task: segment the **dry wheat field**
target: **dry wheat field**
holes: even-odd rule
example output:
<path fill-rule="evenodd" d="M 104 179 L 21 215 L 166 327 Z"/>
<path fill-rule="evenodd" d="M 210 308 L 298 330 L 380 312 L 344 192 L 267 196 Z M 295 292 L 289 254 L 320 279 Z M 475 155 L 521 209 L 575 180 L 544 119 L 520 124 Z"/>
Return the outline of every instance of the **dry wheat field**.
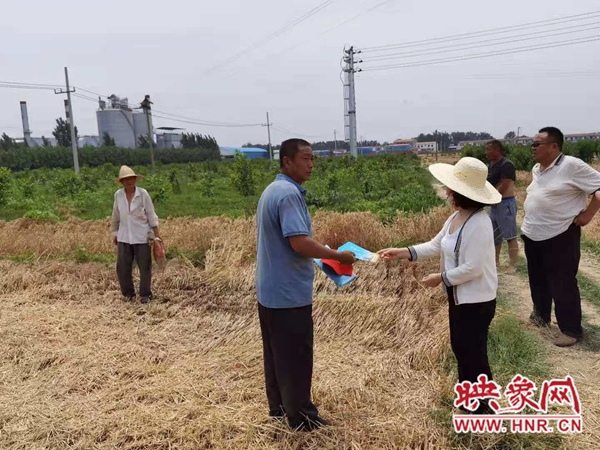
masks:
<path fill-rule="evenodd" d="M 438 291 L 425 290 L 417 281 L 429 267 L 399 264 L 358 267 L 359 281 L 340 292 L 320 273 L 315 281 L 315 353 L 314 398 L 325 416 L 332 419 L 334 427 L 312 434 L 294 433 L 267 420 L 260 336 L 253 285 L 255 241 L 254 219 L 167 219 L 162 226 L 167 243 L 183 249 L 206 252 L 205 268 L 196 268 L 183 258 L 170 260 L 165 270 L 154 275 L 155 302 L 149 306 L 122 304 L 113 265 L 103 263 L 76 263 L 61 259 L 78 246 L 96 254 L 112 252 L 106 222 L 69 221 L 50 225 L 21 220 L 1 224 L 0 251 L 4 258 L 33 253 L 36 258 L 27 262 L 0 261 L 0 449 L 169 449 L 243 449 L 254 448 L 301 449 L 339 449 L 446 448 L 449 434 L 430 414 L 440 408 L 440 392 L 451 390 L 453 381 L 441 368 L 448 350 L 445 299 Z M 426 239 L 436 233 L 449 213 L 442 207 L 429 214 L 400 219 L 384 227 L 372 214 L 318 213 L 314 221 L 316 237 L 334 247 L 351 239 L 373 250 L 395 239 Z"/>
<path fill-rule="evenodd" d="M 101 256 L 114 252 L 106 221 L 71 220 L 52 224 L 23 219 L 0 223 L 0 363 L 0 450 L 76 449 L 327 449 L 355 449 L 514 448 L 499 435 L 488 435 L 458 442 L 448 420 L 439 419 L 452 408 L 441 399 L 451 397 L 456 375 L 448 370 L 447 301 L 441 291 L 425 289 L 418 280 L 437 268 L 438 261 L 357 265 L 358 280 L 340 291 L 319 272 L 315 281 L 315 366 L 312 394 L 324 417 L 331 419 L 333 426 L 314 433 L 296 433 L 268 419 L 262 367 L 262 351 L 254 291 L 255 219 L 218 219 L 167 219 L 160 223 L 167 246 L 205 255 L 202 267 L 183 257 L 170 259 L 164 271 L 155 271 L 153 285 L 155 300 L 148 306 L 122 303 L 113 263 L 77 263 L 69 256 L 78 251 Z M 373 251 L 392 242 L 423 241 L 436 235 L 449 213 L 448 207 L 440 207 L 427 214 L 418 214 L 382 224 L 373 214 L 318 212 L 314 218 L 315 238 L 334 247 L 350 240 Z"/>

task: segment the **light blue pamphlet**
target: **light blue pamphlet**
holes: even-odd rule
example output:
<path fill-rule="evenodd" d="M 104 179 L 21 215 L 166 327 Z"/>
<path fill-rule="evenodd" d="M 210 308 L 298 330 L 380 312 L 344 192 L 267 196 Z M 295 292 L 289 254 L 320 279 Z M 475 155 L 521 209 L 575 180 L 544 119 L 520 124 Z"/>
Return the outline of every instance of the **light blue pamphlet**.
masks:
<path fill-rule="evenodd" d="M 369 261 L 376 262 L 378 258 L 378 255 L 367 250 L 351 242 L 347 242 L 337 249 L 340 251 L 350 251 L 355 254 L 355 256 L 358 260 L 365 261 Z"/>
<path fill-rule="evenodd" d="M 320 259 L 314 259 L 315 262 L 320 269 L 335 283 L 338 288 L 340 288 L 350 283 L 356 279 L 357 275 L 353 273 L 351 276 L 345 275 L 339 275 L 330 267 L 326 264 L 323 264 Z M 365 261 L 371 261 L 375 262 L 377 259 L 377 255 L 351 242 L 348 242 L 338 248 L 338 251 L 349 251 L 353 252 L 358 260 Z"/>

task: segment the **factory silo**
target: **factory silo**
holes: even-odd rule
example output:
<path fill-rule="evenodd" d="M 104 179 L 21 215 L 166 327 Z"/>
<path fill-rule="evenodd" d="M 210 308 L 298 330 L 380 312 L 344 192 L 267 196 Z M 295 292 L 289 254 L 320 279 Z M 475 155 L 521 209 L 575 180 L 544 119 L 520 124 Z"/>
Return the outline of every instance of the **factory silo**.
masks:
<path fill-rule="evenodd" d="M 144 136 L 147 138 L 149 133 L 148 126 L 148 119 L 144 113 L 133 113 L 133 127 L 135 138 L 135 146 L 139 148 L 139 140 L 140 136 Z"/>
<path fill-rule="evenodd" d="M 133 114 L 131 111 L 122 109 L 107 109 L 97 111 L 97 117 L 99 136 L 101 143 L 106 132 L 115 142 L 116 146 L 126 148 L 135 148 L 136 145 L 134 129 Z"/>
<path fill-rule="evenodd" d="M 181 134 L 179 133 L 166 133 L 162 136 L 164 136 L 163 147 L 161 148 L 172 149 L 176 149 L 181 148 Z"/>

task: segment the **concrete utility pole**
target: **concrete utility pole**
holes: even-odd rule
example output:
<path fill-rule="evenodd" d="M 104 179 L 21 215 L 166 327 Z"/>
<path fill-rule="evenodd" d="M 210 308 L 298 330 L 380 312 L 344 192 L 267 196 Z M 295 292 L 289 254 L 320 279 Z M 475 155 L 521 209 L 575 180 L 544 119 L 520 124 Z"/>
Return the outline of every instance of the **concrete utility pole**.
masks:
<path fill-rule="evenodd" d="M 55 94 L 67 94 L 67 99 L 65 103 L 66 109 L 67 121 L 70 126 L 71 141 L 73 153 L 74 167 L 75 173 L 79 174 L 80 170 L 79 166 L 77 144 L 74 122 L 72 104 L 71 97 L 70 93 L 75 92 L 75 89 L 70 87 L 68 73 L 68 69 L 69 68 L 65 67 L 65 72 L 66 90 L 60 89 L 55 89 Z"/>
<path fill-rule="evenodd" d="M 344 61 L 346 64 L 344 71 L 346 74 L 346 80 L 344 84 L 345 115 L 347 120 L 346 128 L 347 130 L 347 139 L 349 143 L 351 155 L 355 158 L 358 156 L 357 141 L 356 111 L 355 88 L 354 74 L 361 71 L 361 69 L 355 69 L 355 64 L 362 62 L 363 61 L 355 61 L 354 56 L 362 52 L 356 51 L 351 46 L 348 50 L 344 50 Z"/>
<path fill-rule="evenodd" d="M 28 147 L 34 147 L 35 145 L 31 137 L 31 132 L 29 124 L 29 120 L 28 116 L 27 105 L 25 101 L 20 102 L 22 121 L 23 131 L 24 137 L 24 141 Z"/>
<path fill-rule="evenodd" d="M 150 149 L 151 160 L 151 164 L 152 172 L 155 173 L 155 165 L 153 147 L 153 131 L 151 119 L 151 104 L 154 104 L 150 100 L 150 95 L 146 95 L 144 100 L 140 103 L 145 114 L 147 119 L 148 133 L 148 138 Z"/>
<path fill-rule="evenodd" d="M 270 127 L 272 125 L 273 125 L 269 120 L 269 114 L 267 111 L 266 115 L 267 119 L 267 123 L 262 125 L 265 126 L 266 126 L 268 131 L 268 148 L 269 156 L 270 160 L 273 160 L 273 154 L 271 142 Z"/>
<path fill-rule="evenodd" d="M 337 151 L 337 130 L 334 130 L 334 154 L 332 155 L 329 156 L 334 156 Z"/>

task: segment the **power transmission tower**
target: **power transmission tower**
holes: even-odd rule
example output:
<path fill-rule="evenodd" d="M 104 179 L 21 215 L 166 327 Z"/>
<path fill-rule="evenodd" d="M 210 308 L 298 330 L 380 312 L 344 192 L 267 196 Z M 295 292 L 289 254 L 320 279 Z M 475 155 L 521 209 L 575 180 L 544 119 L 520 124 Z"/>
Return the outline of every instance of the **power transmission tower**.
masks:
<path fill-rule="evenodd" d="M 270 127 L 270 126 L 274 125 L 269 121 L 269 114 L 267 111 L 266 115 L 267 119 L 267 123 L 262 125 L 265 126 L 266 126 L 268 131 L 268 148 L 269 156 L 270 160 L 273 160 L 273 155 L 271 142 Z"/>
<path fill-rule="evenodd" d="M 55 94 L 67 94 L 67 105 L 66 117 L 70 127 L 71 141 L 73 153 L 74 167 L 75 173 L 79 174 L 80 171 L 78 157 L 77 143 L 75 131 L 72 103 L 70 93 L 75 92 L 75 88 L 71 88 L 69 84 L 68 70 L 65 66 L 65 72 L 66 90 L 60 89 L 55 89 Z"/>
<path fill-rule="evenodd" d="M 152 173 L 156 172 L 155 171 L 155 165 L 153 147 L 153 131 L 151 119 L 151 104 L 154 104 L 150 100 L 150 95 L 145 95 L 145 97 L 141 104 L 142 109 L 146 116 L 148 129 L 148 139 L 150 148 Z"/>
<path fill-rule="evenodd" d="M 354 55 L 361 53 L 361 51 L 357 51 L 351 46 L 348 50 L 344 49 L 344 61 L 346 65 L 343 70 L 345 74 L 344 87 L 345 119 L 345 135 L 346 139 L 349 143 L 351 155 L 355 158 L 358 156 L 357 143 L 356 110 L 355 87 L 354 73 L 361 71 L 363 69 L 356 69 L 354 65 L 363 61 L 355 61 Z"/>

